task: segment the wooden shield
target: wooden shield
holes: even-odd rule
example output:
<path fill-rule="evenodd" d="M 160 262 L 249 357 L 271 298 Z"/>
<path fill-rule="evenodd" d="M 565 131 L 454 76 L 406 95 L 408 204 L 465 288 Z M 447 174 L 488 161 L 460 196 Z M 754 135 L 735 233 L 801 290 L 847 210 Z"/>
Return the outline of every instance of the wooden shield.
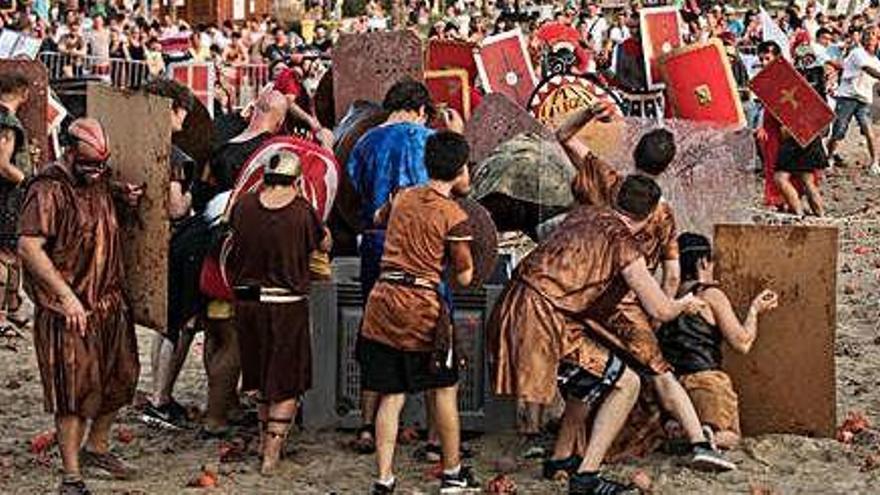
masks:
<path fill-rule="evenodd" d="M 359 99 L 382 102 L 386 92 L 397 82 L 406 77 L 422 82 L 424 71 L 424 60 L 421 43 L 417 35 L 409 31 L 397 31 L 349 35 L 342 35 L 333 50 L 332 58 L 335 107 L 335 115 L 340 116 L 345 115 L 350 104 Z"/>
<path fill-rule="evenodd" d="M 34 170 L 41 168 L 49 159 L 48 125 L 47 120 L 48 88 L 48 74 L 44 65 L 38 61 L 28 60 L 5 60 L 0 60 L 0 73 L 18 73 L 24 75 L 30 82 L 29 97 L 26 103 L 22 106 L 17 114 L 28 134 L 31 162 Z"/>
<path fill-rule="evenodd" d="M 171 101 L 154 95 L 126 92 L 104 85 L 90 84 L 87 89 L 87 115 L 100 121 L 108 137 L 112 154 L 111 165 L 115 179 L 139 185 L 147 185 L 135 219 L 124 226 L 123 241 L 127 291 L 133 306 L 135 322 L 164 333 L 167 325 L 168 285 L 168 254 L 171 235 L 168 211 L 168 190 L 170 182 L 171 118 Z"/>
<path fill-rule="evenodd" d="M 487 157 L 501 143 L 519 134 L 528 132 L 536 134 L 547 139 L 554 139 L 553 134 L 522 107 L 502 94 L 487 94 L 466 125 L 465 136 L 471 148 L 471 160 L 478 163 Z"/>
<path fill-rule="evenodd" d="M 832 436 L 836 425 L 835 339 L 836 323 L 836 292 L 838 233 L 835 227 L 742 225 L 724 224 L 716 226 L 714 238 L 719 282 L 739 315 L 745 315 L 753 298 L 766 287 L 780 294 L 780 307 L 760 318 L 757 338 L 749 354 L 741 355 L 730 349 L 724 351 L 724 368 L 730 374 L 739 397 L 739 408 L 743 433 L 750 436 L 771 433 L 782 433 L 826 437 Z"/>
<path fill-rule="evenodd" d="M 489 211 L 479 203 L 469 198 L 458 198 L 457 202 L 468 215 L 468 225 L 474 238 L 470 244 L 474 267 L 472 287 L 477 288 L 481 287 L 493 273 L 497 262 L 498 248 L 498 233 Z"/>

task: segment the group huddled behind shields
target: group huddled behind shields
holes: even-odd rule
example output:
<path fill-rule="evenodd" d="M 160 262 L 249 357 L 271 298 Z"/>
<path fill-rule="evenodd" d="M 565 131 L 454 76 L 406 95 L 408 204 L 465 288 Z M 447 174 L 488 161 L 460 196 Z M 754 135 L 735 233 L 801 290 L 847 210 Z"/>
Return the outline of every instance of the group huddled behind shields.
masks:
<path fill-rule="evenodd" d="M 633 168 L 623 174 L 577 137 L 591 122 L 616 119 L 613 106 L 601 102 L 570 114 L 553 136 L 575 168 L 570 186 L 574 203 L 513 270 L 487 322 L 485 336 L 493 393 L 513 397 L 527 410 L 564 402 L 560 427 L 541 474 L 549 479 L 567 479 L 569 493 L 610 495 L 632 491 L 632 486 L 601 471 L 606 462 L 624 452 L 653 450 L 638 439 L 661 438 L 682 443 L 691 467 L 715 472 L 737 469 L 724 453 L 740 441 L 739 404 L 731 378 L 722 370 L 722 345 L 746 354 L 756 342 L 759 316 L 777 307 L 780 298 L 769 288 L 757 294 L 742 319 L 715 278 L 711 239 L 680 230 L 658 183 L 679 152 L 672 132 L 661 128 L 644 133 L 631 149 Z M 200 172 L 179 148 L 172 155 L 167 214 L 172 228 L 168 326 L 152 340 L 153 389 L 142 412 L 144 422 L 172 430 L 194 426 L 172 392 L 196 331 L 204 330 L 208 405 L 200 436 L 223 439 L 237 428 L 258 428 L 261 474 L 276 475 L 291 430 L 314 379 L 309 307 L 309 283 L 327 274 L 321 265 L 333 248 L 334 235 L 305 192 L 302 156 L 278 150 L 264 162 L 260 187 L 229 200 L 243 171 L 272 138 L 304 129 L 305 141 L 330 153 L 334 140 L 307 102 L 308 74 L 286 32 L 275 23 L 250 21 L 242 28 L 207 28 L 190 36 L 190 59 L 211 58 L 204 41 L 226 45 L 216 57 L 242 60 L 249 53 L 289 67 L 282 79 L 296 88 L 285 92 L 279 82 L 241 112 L 219 111 L 210 164 Z M 362 491 L 393 494 L 400 484 L 394 461 L 407 394 L 423 394 L 428 424 L 422 458 L 441 463 L 440 493 L 480 492 L 481 484 L 462 439 L 458 403 L 462 358 L 456 346 L 452 290 L 474 286 L 474 227 L 458 199 L 468 195 L 472 171 L 462 117 L 453 110 L 435 105 L 425 84 L 407 78 L 391 86 L 381 103 L 380 123 L 360 135 L 340 165 L 359 201 L 355 216 L 364 310 L 355 352 L 361 375 L 361 421 L 352 450 L 376 456 L 375 480 Z M 28 80 L 0 73 L 0 268 L 2 332 L 13 332 L 20 323 L 19 277 L 35 307 L 33 335 L 47 410 L 56 420 L 63 472 L 59 494 L 89 494 L 82 468 L 98 468 L 119 479 L 133 479 L 139 471 L 110 450 L 110 432 L 118 410 L 132 402 L 140 371 L 136 338 L 122 260 L 121 228 L 145 191 L 110 178 L 108 134 L 94 118 L 75 119 L 61 138 L 62 152 L 53 164 L 31 164 L 27 134 L 17 114 L 28 97 Z M 869 146 L 868 172 L 878 173 L 876 144 L 869 120 L 873 84 L 880 76 L 876 20 L 856 16 L 832 21 L 808 9 L 778 22 L 795 45 L 811 45 L 822 68 L 797 66 L 820 95 L 836 99 L 832 132 L 803 146 L 769 113 L 750 105 L 763 161 L 766 204 L 791 213 L 826 215 L 820 188 L 821 171 L 847 164 L 837 153 L 854 117 Z M 591 1 L 583 17 L 561 8 L 556 19 L 579 27 L 590 60 L 585 70 L 605 71 L 630 90 L 646 89 L 636 10 L 622 12 L 609 24 Z M 702 11 L 696 2 L 685 2 L 686 41 L 721 37 L 731 58 L 742 62 L 738 49 L 754 42 L 759 67 L 786 56 L 780 43 L 762 39 L 756 13 L 741 20 L 722 8 Z M 90 49 L 101 53 L 124 32 L 129 40 L 112 51 L 139 54 L 142 32 L 176 34 L 171 20 L 135 28 L 126 16 L 111 22 L 109 36 L 98 12 L 90 29 Z M 196 100 L 181 84 L 158 79 L 143 90 L 171 99 L 171 129 L 179 134 Z M 468 7 L 456 5 L 429 35 L 438 39 L 479 39 L 490 31 L 478 22 L 464 29 Z M 202 274 L 188 262 L 212 260 L 227 286 L 194 283 Z M 74 14 L 61 38 L 73 46 L 83 33 Z M 511 13 L 499 16 L 496 31 L 523 21 Z M 353 29 L 369 30 L 382 7 L 371 1 L 372 16 Z M 324 31 L 312 42 L 324 52 L 333 44 Z M 832 55 L 829 36 L 844 46 L 843 54 Z M 747 70 L 737 79 L 749 100 Z M 662 415 L 629 414 L 654 407 Z M 250 416 L 243 395 L 257 402 Z M 192 232 L 207 240 L 192 244 Z"/>

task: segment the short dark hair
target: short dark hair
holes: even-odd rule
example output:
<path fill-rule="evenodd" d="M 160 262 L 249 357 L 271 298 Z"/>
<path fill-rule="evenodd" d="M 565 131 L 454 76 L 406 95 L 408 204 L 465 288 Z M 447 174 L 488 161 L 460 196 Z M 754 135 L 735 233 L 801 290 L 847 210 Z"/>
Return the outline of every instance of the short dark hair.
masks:
<path fill-rule="evenodd" d="M 433 107 L 429 91 L 423 83 L 408 77 L 397 82 L 387 91 L 382 104 L 383 109 L 389 112 L 404 111 L 417 111 L 424 106 L 426 114 L 430 117 L 433 112 Z"/>
<path fill-rule="evenodd" d="M 467 163 L 470 150 L 468 144 L 463 135 L 450 131 L 440 131 L 430 136 L 426 142 L 425 153 L 425 164 L 429 177 L 436 180 L 447 181 L 453 180 Z"/>
<path fill-rule="evenodd" d="M 624 180 L 618 192 L 616 199 L 616 208 L 636 220 L 642 220 L 651 215 L 659 202 L 662 195 L 661 189 L 653 179 L 642 175 L 629 175 Z"/>
<path fill-rule="evenodd" d="M 19 73 L 4 73 L 0 75 L 0 96 L 4 95 L 8 95 L 26 90 L 28 88 L 29 84 L 27 77 Z"/>
<path fill-rule="evenodd" d="M 779 45 L 774 41 L 762 41 L 758 46 L 757 50 L 758 54 L 765 54 L 769 53 L 777 56 L 781 56 L 782 51 Z"/>
<path fill-rule="evenodd" d="M 183 109 L 190 113 L 195 105 L 195 97 L 189 88 L 176 81 L 168 79 L 157 79 L 144 86 L 144 91 L 148 93 L 172 99 L 172 110 Z"/>
<path fill-rule="evenodd" d="M 712 261 L 712 248 L 709 239 L 704 236 L 695 233 L 685 232 L 680 235 L 677 239 L 677 243 L 679 251 L 679 258 L 680 272 L 682 280 L 688 281 L 697 279 L 698 273 L 698 267 L 700 260 Z"/>
<path fill-rule="evenodd" d="M 816 32 L 816 39 L 818 39 L 826 35 L 830 36 L 834 36 L 834 33 L 829 29 L 825 27 L 820 27 Z"/>
<path fill-rule="evenodd" d="M 676 155 L 676 147 L 674 135 L 669 130 L 663 129 L 655 129 L 642 136 L 637 145 L 633 153 L 634 160 L 636 169 L 652 175 L 659 175 L 665 171 Z"/>

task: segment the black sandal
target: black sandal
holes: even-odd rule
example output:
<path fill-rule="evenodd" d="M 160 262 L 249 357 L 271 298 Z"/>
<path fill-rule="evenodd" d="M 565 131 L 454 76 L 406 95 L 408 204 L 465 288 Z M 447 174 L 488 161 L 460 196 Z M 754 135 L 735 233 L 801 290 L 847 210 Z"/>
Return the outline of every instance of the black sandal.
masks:
<path fill-rule="evenodd" d="M 375 437 L 375 425 L 371 424 L 366 424 L 357 430 L 357 436 L 352 445 L 355 452 L 364 455 L 372 454 L 376 452 Z"/>

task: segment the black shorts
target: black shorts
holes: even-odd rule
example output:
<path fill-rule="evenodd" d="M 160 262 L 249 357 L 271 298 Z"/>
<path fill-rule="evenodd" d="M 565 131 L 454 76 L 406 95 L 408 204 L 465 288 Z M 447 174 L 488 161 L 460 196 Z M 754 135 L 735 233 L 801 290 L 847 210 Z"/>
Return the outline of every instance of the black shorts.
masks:
<path fill-rule="evenodd" d="M 613 354 L 611 354 L 601 377 L 597 376 L 576 364 L 565 361 L 561 361 L 557 369 L 557 382 L 561 395 L 567 400 L 579 400 L 589 404 L 602 400 L 621 377 L 626 368 L 622 360 Z"/>
<path fill-rule="evenodd" d="M 356 355 L 361 368 L 361 389 L 387 394 L 414 393 L 432 389 L 451 387 L 458 382 L 458 367 L 436 371 L 431 366 L 432 352 L 421 352 L 403 351 L 378 342 L 358 336 Z"/>

